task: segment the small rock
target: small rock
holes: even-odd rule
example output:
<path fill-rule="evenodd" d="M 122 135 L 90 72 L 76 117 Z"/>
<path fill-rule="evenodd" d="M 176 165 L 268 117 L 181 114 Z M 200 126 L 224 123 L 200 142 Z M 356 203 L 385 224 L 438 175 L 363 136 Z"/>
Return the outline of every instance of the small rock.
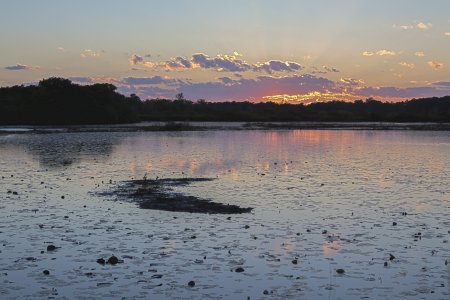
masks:
<path fill-rule="evenodd" d="M 57 249 L 56 246 L 52 245 L 48 245 L 47 247 L 47 251 L 53 251 Z"/>
<path fill-rule="evenodd" d="M 388 266 L 388 262 L 384 262 L 384 267 L 387 267 Z"/>
<path fill-rule="evenodd" d="M 97 259 L 97 263 L 104 265 L 106 262 L 103 258 L 99 258 L 101 259 Z"/>
<path fill-rule="evenodd" d="M 340 268 L 338 269 L 336 269 L 336 273 L 340 274 L 344 274 L 345 272 L 345 270 Z"/>
<path fill-rule="evenodd" d="M 44 270 L 43 273 L 45 275 L 49 275 L 50 274 L 49 270 Z"/>
<path fill-rule="evenodd" d="M 249 225 L 245 225 L 244 227 L 245 229 L 249 229 L 251 227 Z"/>
<path fill-rule="evenodd" d="M 193 287 L 195 286 L 195 282 L 192 280 L 188 282 L 188 286 L 192 288 Z"/>
<path fill-rule="evenodd" d="M 393 224 L 393 226 L 397 226 L 397 222 L 393 222 L 392 226 Z"/>
<path fill-rule="evenodd" d="M 269 293 L 269 291 L 268 290 L 264 290 L 263 293 L 264 295 L 268 295 Z"/>
<path fill-rule="evenodd" d="M 65 199 L 65 196 L 61 196 L 61 199 Z"/>
<path fill-rule="evenodd" d="M 323 234 L 327 234 L 327 230 L 323 230 L 322 233 Z"/>
<path fill-rule="evenodd" d="M 296 265 L 298 264 L 298 260 L 297 259 L 293 259 L 292 262 L 295 266 Z"/>
<path fill-rule="evenodd" d="M 114 265 L 118 263 L 119 261 L 117 257 L 113 255 L 113 256 L 110 257 L 107 261 L 108 264 Z"/>
<path fill-rule="evenodd" d="M 239 273 L 244 272 L 244 268 L 240 267 L 239 267 L 235 269 L 235 272 Z"/>
<path fill-rule="evenodd" d="M 397 257 L 393 256 L 395 255 L 389 254 L 390 258 L 389 256 L 389 260 L 391 260 L 391 261 L 395 259 Z"/>

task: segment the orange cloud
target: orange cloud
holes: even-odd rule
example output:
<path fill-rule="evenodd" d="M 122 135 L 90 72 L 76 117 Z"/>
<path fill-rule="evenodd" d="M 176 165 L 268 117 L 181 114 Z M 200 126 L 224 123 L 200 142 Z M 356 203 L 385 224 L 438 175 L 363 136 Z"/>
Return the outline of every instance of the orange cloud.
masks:
<path fill-rule="evenodd" d="M 415 52 L 415 56 L 420 57 L 424 57 L 425 56 L 424 52 L 420 51 L 416 51 L 418 52 Z"/>
<path fill-rule="evenodd" d="M 95 51 L 90 49 L 85 49 L 80 53 L 80 57 L 84 58 L 89 57 L 98 57 L 100 56 L 100 52 Z"/>
<path fill-rule="evenodd" d="M 428 65 L 435 70 L 439 70 L 444 68 L 444 64 L 439 62 L 434 61 L 430 61 L 429 60 Z"/>
<path fill-rule="evenodd" d="M 418 22 L 416 25 L 417 28 L 421 30 L 426 30 L 430 29 L 433 25 L 431 23 L 427 23 L 420 21 L 422 22 Z"/>

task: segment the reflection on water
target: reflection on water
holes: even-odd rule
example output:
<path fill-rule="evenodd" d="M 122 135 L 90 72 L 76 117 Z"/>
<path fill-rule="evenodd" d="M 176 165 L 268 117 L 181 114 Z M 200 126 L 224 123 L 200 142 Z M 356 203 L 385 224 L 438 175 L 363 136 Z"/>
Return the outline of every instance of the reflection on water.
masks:
<path fill-rule="evenodd" d="M 99 133 L 86 133 L 82 135 L 78 134 L 48 134 L 28 135 L 0 136 L 0 150 L 5 151 L 23 151 L 28 153 L 38 160 L 42 167 L 49 168 L 60 168 L 78 163 L 82 160 L 101 160 L 106 158 L 112 153 L 113 147 L 117 140 L 113 137 L 104 137 Z"/>
<path fill-rule="evenodd" d="M 8 134 L 0 136 L 0 226 L 2 246 L 0 260 L 0 292 L 7 298 L 140 298 L 163 299 L 181 297 L 185 299 L 264 299 L 270 297 L 276 299 L 448 299 L 450 295 L 450 260 L 448 211 L 450 200 L 450 132 L 297 130 L 263 131 L 241 131 L 96 133 Z M 130 178 L 142 178 L 146 173 L 148 178 L 212 177 L 217 180 L 175 188 L 186 194 L 256 209 L 251 213 L 237 216 L 206 215 L 140 210 L 133 204 L 107 200 L 95 196 L 95 192 L 107 190 Z M 115 254 L 125 262 L 114 266 L 97 264 L 95 260 Z M 49 242 L 59 247 L 57 251 L 46 252 Z M 191 279 L 197 283 L 192 289 L 186 285 Z M 344 275 L 335 273 L 338 268 L 345 269 Z M 50 270 L 50 276 L 43 276 L 42 270 Z M 234 272 L 239 266 L 244 272 Z"/>

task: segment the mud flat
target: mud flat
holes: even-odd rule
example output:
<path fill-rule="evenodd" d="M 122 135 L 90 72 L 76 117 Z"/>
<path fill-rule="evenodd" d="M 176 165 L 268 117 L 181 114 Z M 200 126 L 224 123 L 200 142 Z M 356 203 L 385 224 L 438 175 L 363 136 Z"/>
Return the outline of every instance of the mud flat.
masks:
<path fill-rule="evenodd" d="M 147 209 L 167 211 L 178 212 L 201 213 L 214 214 L 239 214 L 251 212 L 252 208 L 243 208 L 236 205 L 232 205 L 214 202 L 209 199 L 203 199 L 198 197 L 187 195 L 173 191 L 173 187 L 189 185 L 193 182 L 202 182 L 215 180 L 212 178 L 167 178 L 152 180 L 148 179 L 124 181 L 111 190 L 104 192 L 98 193 L 99 195 L 115 197 L 119 200 L 131 201 L 139 204 L 140 208 Z"/>

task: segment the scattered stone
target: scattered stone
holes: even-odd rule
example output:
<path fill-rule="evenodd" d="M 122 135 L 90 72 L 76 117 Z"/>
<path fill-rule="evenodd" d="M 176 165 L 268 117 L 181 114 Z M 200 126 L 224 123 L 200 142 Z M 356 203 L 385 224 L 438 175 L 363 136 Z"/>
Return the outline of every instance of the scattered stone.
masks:
<path fill-rule="evenodd" d="M 268 290 L 264 290 L 263 293 L 264 295 L 268 295 L 269 293 L 269 291 Z"/>
<path fill-rule="evenodd" d="M 45 275 L 49 275 L 50 274 L 49 270 L 44 270 L 43 273 Z"/>
<path fill-rule="evenodd" d="M 298 264 L 298 259 L 293 259 L 292 262 L 295 266 L 296 265 Z"/>
<path fill-rule="evenodd" d="M 61 199 L 65 199 L 65 196 L 61 196 Z"/>
<path fill-rule="evenodd" d="M 188 286 L 192 288 L 193 287 L 195 286 L 195 282 L 192 280 L 188 282 Z"/>
<path fill-rule="evenodd" d="M 388 266 L 388 262 L 384 262 L 384 267 L 387 267 Z"/>
<path fill-rule="evenodd" d="M 240 267 L 239 267 L 235 269 L 235 272 L 239 273 L 244 272 L 244 268 Z"/>
<path fill-rule="evenodd" d="M 389 254 L 390 258 L 389 256 L 389 260 L 391 260 L 391 261 L 395 259 L 397 257 L 393 256 L 395 255 Z"/>
<path fill-rule="evenodd" d="M 57 249 L 57 247 L 53 245 L 48 245 L 47 247 L 47 251 L 53 251 Z"/>
<path fill-rule="evenodd" d="M 327 234 L 327 230 L 323 230 L 322 233 L 323 234 Z"/>
<path fill-rule="evenodd" d="M 245 225 L 244 227 L 245 229 L 249 229 L 251 227 L 249 225 Z"/>
<path fill-rule="evenodd" d="M 106 262 L 105 259 L 101 258 L 99 259 L 97 259 L 97 263 L 104 265 L 105 265 Z"/>
<path fill-rule="evenodd" d="M 338 269 L 336 269 L 336 273 L 340 274 L 344 274 L 345 272 L 345 270 L 340 268 Z"/>
<path fill-rule="evenodd" d="M 393 226 L 397 226 L 397 222 L 393 222 Z"/>
<path fill-rule="evenodd" d="M 107 261 L 108 264 L 115 265 L 119 262 L 119 259 L 115 256 L 114 255 L 110 257 Z"/>

